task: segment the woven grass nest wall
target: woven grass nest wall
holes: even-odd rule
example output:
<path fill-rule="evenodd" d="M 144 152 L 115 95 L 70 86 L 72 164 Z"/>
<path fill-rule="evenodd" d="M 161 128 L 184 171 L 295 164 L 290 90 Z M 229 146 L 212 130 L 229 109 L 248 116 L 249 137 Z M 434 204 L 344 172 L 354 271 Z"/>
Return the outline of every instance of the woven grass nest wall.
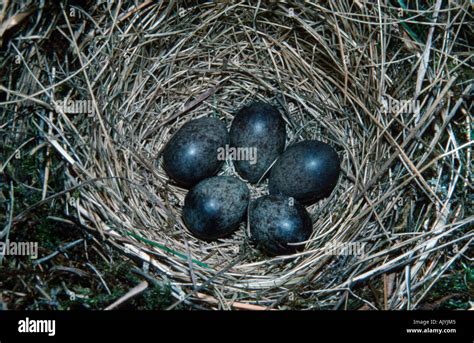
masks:
<path fill-rule="evenodd" d="M 465 252 L 472 240 L 470 209 L 466 206 L 469 187 L 470 133 L 469 118 L 461 109 L 462 96 L 469 95 L 470 87 L 455 73 L 463 58 L 455 60 L 449 53 L 455 41 L 444 34 L 443 26 L 463 19 L 469 2 L 454 2 L 448 10 L 440 8 L 441 1 L 401 14 L 394 1 L 365 2 L 359 1 L 281 2 L 195 3 L 168 1 L 156 3 L 148 1 L 139 6 L 97 5 L 94 17 L 78 11 L 86 29 L 72 36 L 74 19 L 63 29 L 78 57 L 75 71 L 58 68 L 57 78 L 65 80 L 60 99 L 89 100 L 94 112 L 87 116 L 71 116 L 58 108 L 51 119 L 51 131 L 55 139 L 54 146 L 69 165 L 66 177 L 67 213 L 77 217 L 85 227 L 150 270 L 159 279 L 170 284 L 176 301 L 203 307 L 231 309 L 298 308 L 330 309 L 346 307 L 354 299 L 368 309 L 376 307 L 364 297 L 371 285 L 384 294 L 384 309 L 413 309 L 455 259 Z M 312 138 L 329 143 L 341 156 L 342 175 L 331 196 L 308 207 L 314 231 L 304 250 L 291 256 L 266 257 L 250 244 L 245 222 L 231 237 L 208 243 L 192 237 L 181 220 L 181 210 L 187 190 L 174 185 L 161 167 L 160 152 L 174 132 L 191 119 L 208 116 L 220 118 L 228 127 L 239 108 L 257 98 L 278 106 L 287 125 L 288 144 Z M 362 244 L 364 255 L 331 254 L 329 244 Z M 253 199 L 268 192 L 265 180 L 258 185 L 249 185 Z M 427 24 L 411 24 L 403 19 L 420 16 L 431 19 Z M 237 175 L 230 160 L 218 174 Z M 395 102 L 408 99 L 412 109 L 394 108 Z"/>

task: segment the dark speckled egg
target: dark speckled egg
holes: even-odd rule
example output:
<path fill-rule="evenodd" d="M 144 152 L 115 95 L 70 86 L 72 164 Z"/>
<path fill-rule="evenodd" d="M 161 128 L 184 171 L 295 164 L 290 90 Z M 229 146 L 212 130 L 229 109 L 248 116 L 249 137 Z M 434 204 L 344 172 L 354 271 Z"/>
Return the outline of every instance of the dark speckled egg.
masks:
<path fill-rule="evenodd" d="M 292 198 L 278 195 L 267 195 L 259 198 L 251 202 L 249 209 L 249 219 L 251 239 L 255 242 L 256 245 L 270 255 L 278 255 L 294 253 L 299 249 L 303 248 L 304 244 L 298 245 L 292 245 L 288 243 L 297 243 L 305 241 L 309 238 L 312 232 L 312 222 L 310 217 L 305 208 Z"/>
<path fill-rule="evenodd" d="M 340 160 L 335 150 L 327 144 L 316 140 L 309 140 L 300 142 L 290 146 L 280 157 L 272 168 L 269 180 L 269 188 L 270 194 L 280 194 L 292 197 L 306 204 L 313 202 L 328 196 L 332 191 L 336 185 L 339 177 L 340 169 Z"/>
<path fill-rule="evenodd" d="M 286 135 L 285 123 L 277 109 L 269 104 L 262 102 L 254 102 L 240 110 L 235 116 L 231 125 L 230 132 L 230 139 L 231 147 L 235 148 L 236 154 L 236 158 L 234 158 L 234 165 L 238 173 L 245 179 L 252 183 L 256 182 L 261 178 L 271 165 L 283 151 L 285 147 Z"/>
<path fill-rule="evenodd" d="M 235 177 L 227 176 L 217 176 L 200 181 L 195 187 L 190 190 L 186 196 L 183 211 L 183 218 L 186 225 L 193 235 L 204 240 L 214 240 L 228 235 L 234 231 L 242 220 L 247 210 L 249 199 L 249 191 L 245 183 Z"/>
<path fill-rule="evenodd" d="M 222 165 L 224 161 L 218 158 L 218 149 L 223 147 L 229 143 L 229 137 L 228 132 L 224 124 L 216 118 L 210 118 L 204 117 L 187 122 L 179 129 L 170 140 L 163 151 L 163 166 L 168 175 L 180 186 L 188 187 L 192 186 L 205 178 L 216 174 Z"/>

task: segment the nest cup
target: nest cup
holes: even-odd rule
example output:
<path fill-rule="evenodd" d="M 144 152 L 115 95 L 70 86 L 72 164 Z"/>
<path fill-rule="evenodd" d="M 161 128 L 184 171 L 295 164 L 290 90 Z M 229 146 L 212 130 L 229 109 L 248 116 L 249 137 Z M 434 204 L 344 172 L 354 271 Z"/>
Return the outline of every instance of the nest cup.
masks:
<path fill-rule="evenodd" d="M 426 270 L 426 261 L 436 261 L 437 251 L 425 252 L 433 235 L 416 238 L 396 233 L 406 231 L 406 213 L 421 196 L 432 197 L 406 166 L 415 150 L 422 155 L 430 148 L 416 142 L 410 135 L 412 129 L 424 138 L 419 124 L 431 103 L 426 102 L 414 113 L 392 113 L 385 111 L 382 97 L 409 98 L 415 86 L 407 83 L 405 90 L 396 88 L 411 65 L 407 60 L 384 66 L 381 57 L 404 44 L 395 34 L 390 45 L 383 47 L 377 40 L 380 34 L 376 25 L 360 18 L 378 17 L 378 9 L 369 4 L 348 5 L 341 1 L 319 4 L 293 5 L 281 2 L 259 2 L 259 5 L 206 3 L 189 6 L 173 1 L 147 5 L 112 25 L 108 31 L 81 46 L 91 60 L 87 70 L 93 94 L 94 113 L 86 120 L 75 124 L 75 164 L 69 167 L 66 186 L 76 188 L 77 196 L 67 204 L 67 212 L 79 217 L 85 227 L 100 234 L 121 251 L 147 266 L 156 278 L 169 284 L 177 301 L 212 308 L 340 308 L 349 296 L 364 302 L 362 295 L 353 293 L 354 287 L 371 278 L 380 283 L 384 275 L 403 268 L 387 300 L 388 308 L 406 308 L 409 301 L 414 302 L 436 266 L 435 262 Z M 229 127 L 234 114 L 244 105 L 254 100 L 268 101 L 280 109 L 287 126 L 288 144 L 307 139 L 322 140 L 335 148 L 341 159 L 342 174 L 336 187 L 329 197 L 307 208 L 313 221 L 314 232 L 301 251 L 291 256 L 266 257 L 250 244 L 246 222 L 232 236 L 213 242 L 200 241 L 190 234 L 180 217 L 187 190 L 174 185 L 162 168 L 160 154 L 168 140 L 185 123 L 198 117 L 217 117 Z M 447 216 L 440 225 L 438 212 L 416 209 L 418 218 L 429 222 L 430 229 L 450 222 Z M 257 185 L 249 185 L 253 199 L 267 193 L 266 180 Z M 403 270 L 409 260 L 413 281 L 409 300 Z M 229 160 L 218 174 L 237 175 Z M 85 86 L 77 90 L 85 100 L 92 97 Z M 396 154 L 401 145 L 409 156 Z M 344 16 L 351 11 L 361 17 Z M 386 16 L 396 18 L 388 9 Z"/>

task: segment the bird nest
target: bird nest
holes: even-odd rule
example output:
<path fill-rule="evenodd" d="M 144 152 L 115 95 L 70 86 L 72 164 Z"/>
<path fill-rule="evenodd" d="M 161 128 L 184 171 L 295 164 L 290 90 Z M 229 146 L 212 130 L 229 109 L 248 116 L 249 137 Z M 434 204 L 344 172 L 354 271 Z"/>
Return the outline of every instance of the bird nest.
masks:
<path fill-rule="evenodd" d="M 455 120 L 471 130 L 462 99 L 471 89 L 454 73 L 463 61 L 448 55 L 455 41 L 445 37 L 443 28 L 454 19 L 445 12 L 462 13 L 463 4 L 451 4 L 453 8 L 441 10 L 440 1 L 424 10 L 396 8 L 391 2 L 334 1 L 307 3 L 268 2 L 204 3 L 146 1 L 140 7 L 96 4 L 87 13 L 78 7 L 62 8 L 58 15 L 65 20 L 62 31 L 69 41 L 69 52 L 76 56 L 73 64 L 56 65 L 54 100 L 43 101 L 55 108 L 47 122 L 49 141 L 67 163 L 65 212 L 77 218 L 83 226 L 141 264 L 156 278 L 169 284 L 176 303 L 208 308 L 268 309 L 273 308 L 375 308 L 398 309 L 415 308 L 432 286 L 460 254 L 464 253 L 473 237 L 466 229 L 470 219 L 465 206 L 471 137 L 451 124 Z M 269 257 L 259 252 L 250 242 L 246 222 L 231 236 L 211 243 L 191 236 L 181 217 L 183 202 L 188 190 L 175 185 L 163 170 L 160 154 L 171 136 L 187 121 L 201 117 L 217 117 L 229 127 L 236 110 L 255 99 L 270 102 L 282 112 L 288 131 L 287 145 L 310 138 L 326 142 L 336 149 L 341 159 L 342 174 L 332 195 L 307 208 L 313 222 L 313 233 L 302 251 L 286 256 Z M 266 180 L 250 186 L 252 199 L 268 193 Z M 218 174 L 237 175 L 231 161 L 227 161 Z M 422 15 L 429 23 L 419 33 L 416 18 Z M 374 303 L 371 292 L 381 293 L 383 304 Z"/>

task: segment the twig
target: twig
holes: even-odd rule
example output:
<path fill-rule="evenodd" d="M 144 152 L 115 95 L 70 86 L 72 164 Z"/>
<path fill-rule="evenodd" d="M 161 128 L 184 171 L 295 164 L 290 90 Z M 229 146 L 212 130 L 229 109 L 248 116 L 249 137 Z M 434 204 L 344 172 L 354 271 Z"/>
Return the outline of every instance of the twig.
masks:
<path fill-rule="evenodd" d="M 138 295 L 144 291 L 148 288 L 148 282 L 146 281 L 142 281 L 136 286 L 130 290 L 124 295 L 118 299 L 113 303 L 105 308 L 104 310 L 107 311 L 111 310 L 117 307 L 132 298 Z"/>

